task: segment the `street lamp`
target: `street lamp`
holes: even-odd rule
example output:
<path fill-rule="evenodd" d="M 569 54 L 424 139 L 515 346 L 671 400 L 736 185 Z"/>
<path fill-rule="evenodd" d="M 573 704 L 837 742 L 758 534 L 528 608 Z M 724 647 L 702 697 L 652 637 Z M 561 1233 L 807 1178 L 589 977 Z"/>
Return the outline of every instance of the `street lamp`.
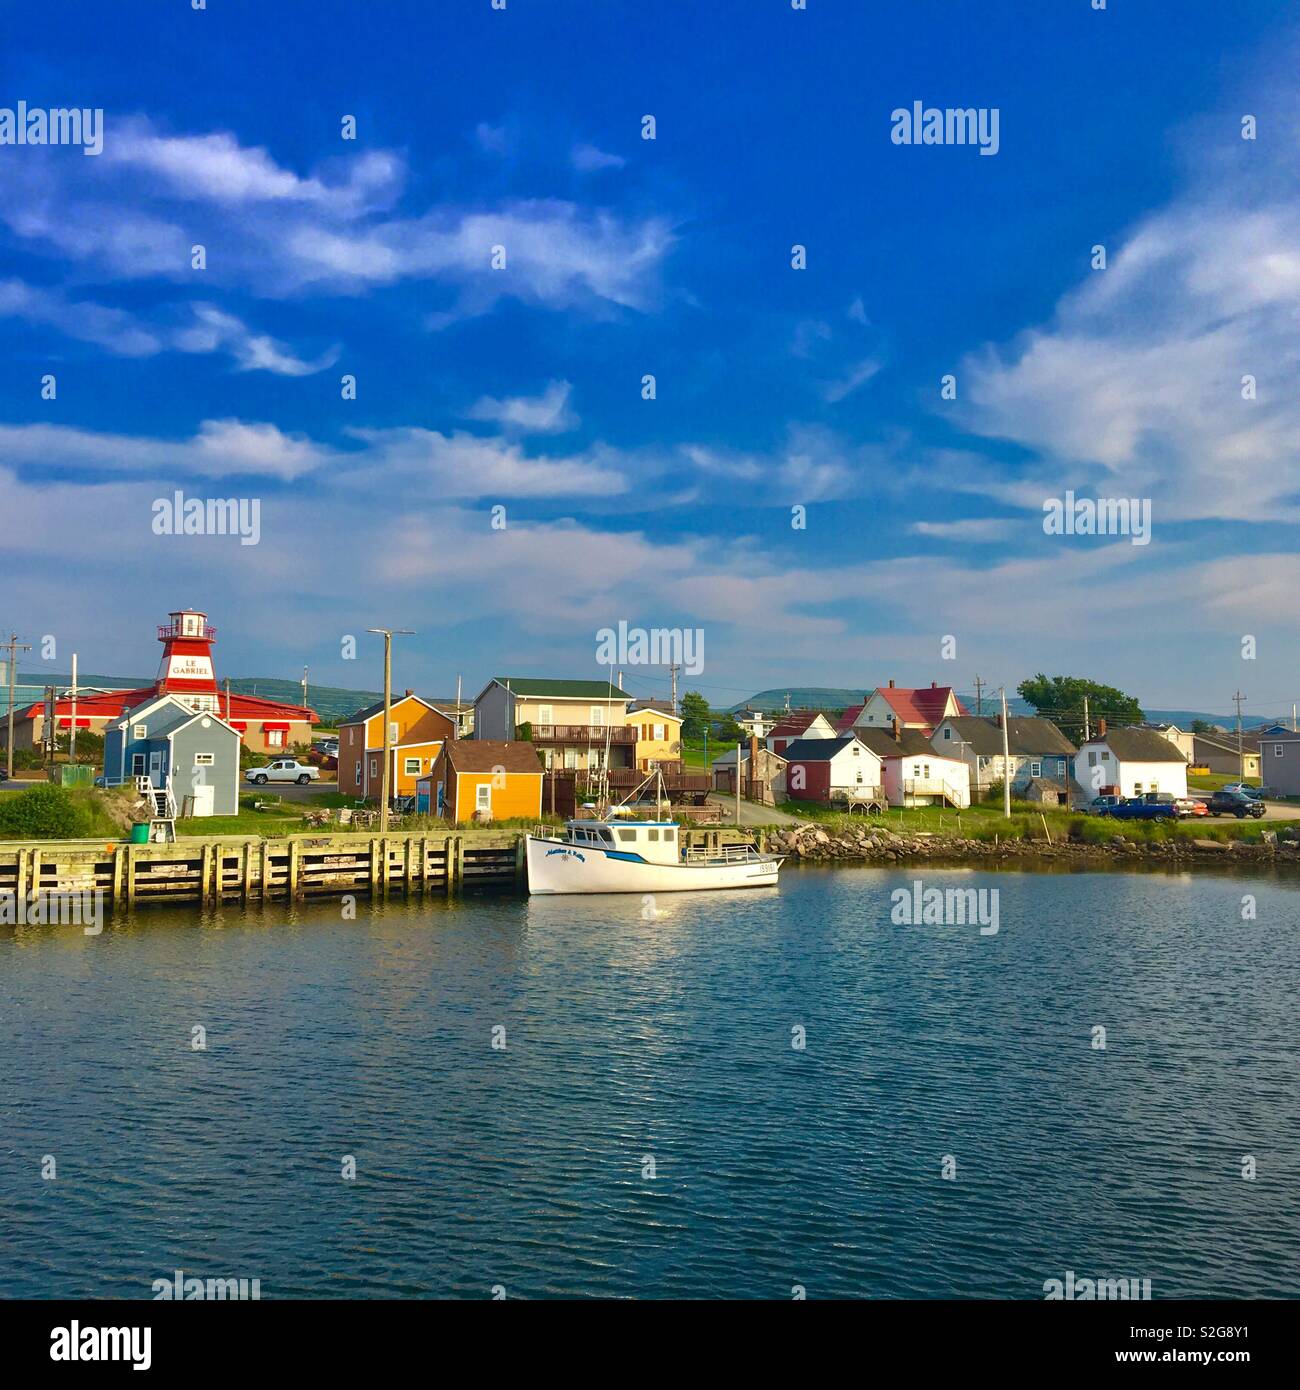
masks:
<path fill-rule="evenodd" d="M 369 628 L 367 631 L 384 636 L 384 708 L 383 731 L 383 766 L 381 787 L 380 835 L 386 834 L 388 827 L 390 788 L 390 755 L 391 733 L 390 719 L 391 703 L 391 657 L 392 639 L 394 635 L 416 635 L 412 630 L 398 629 Z"/>

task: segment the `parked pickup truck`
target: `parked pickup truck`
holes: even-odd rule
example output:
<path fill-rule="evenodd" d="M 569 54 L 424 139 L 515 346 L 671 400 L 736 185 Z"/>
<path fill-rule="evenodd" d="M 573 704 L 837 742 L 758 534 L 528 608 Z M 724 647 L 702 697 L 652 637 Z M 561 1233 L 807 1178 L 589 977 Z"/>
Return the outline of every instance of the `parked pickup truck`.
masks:
<path fill-rule="evenodd" d="M 1164 792 L 1137 797 L 1127 798 L 1108 813 L 1116 819 L 1178 819 L 1181 813 L 1173 796 Z"/>
<path fill-rule="evenodd" d="M 1248 817 L 1259 818 L 1264 816 L 1266 809 L 1264 801 L 1225 789 L 1214 793 L 1209 800 L 1208 807 L 1210 815 L 1233 815 L 1240 819 Z"/>
<path fill-rule="evenodd" d="M 245 773 L 245 780 L 262 786 L 269 782 L 292 782 L 303 785 L 319 778 L 319 772 L 316 767 L 306 764 L 301 764 L 291 758 L 278 759 L 264 767 L 248 769 Z"/>
<path fill-rule="evenodd" d="M 1111 815 L 1117 806 L 1121 804 L 1122 800 L 1121 796 L 1110 794 L 1095 796 L 1083 809 L 1089 814 L 1101 816 Z"/>

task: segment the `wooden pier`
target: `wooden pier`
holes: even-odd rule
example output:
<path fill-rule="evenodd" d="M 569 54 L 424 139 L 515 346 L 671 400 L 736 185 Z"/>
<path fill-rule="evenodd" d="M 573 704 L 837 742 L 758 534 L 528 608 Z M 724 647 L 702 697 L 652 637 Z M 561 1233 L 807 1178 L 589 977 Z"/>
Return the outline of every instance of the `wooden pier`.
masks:
<path fill-rule="evenodd" d="M 216 904 L 300 901 L 353 894 L 384 898 L 392 893 L 449 895 L 473 888 L 526 891 L 524 833 L 518 830 L 475 829 L 466 831 L 391 833 L 385 836 L 305 834 L 275 839 L 236 836 L 187 837 L 165 845 L 102 841 L 0 841 L 0 894 L 32 895 L 38 892 L 103 892 L 105 906 L 132 906 L 151 902 Z M 687 846 L 753 839 L 740 830 L 685 830 Z"/>

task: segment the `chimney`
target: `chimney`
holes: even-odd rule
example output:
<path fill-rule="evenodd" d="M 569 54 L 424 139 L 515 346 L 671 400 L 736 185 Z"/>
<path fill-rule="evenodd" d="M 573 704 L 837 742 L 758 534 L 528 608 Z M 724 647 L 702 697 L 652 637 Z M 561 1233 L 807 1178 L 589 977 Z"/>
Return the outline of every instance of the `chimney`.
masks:
<path fill-rule="evenodd" d="M 931 689 L 937 689 L 937 682 L 932 680 L 931 685 Z"/>
<path fill-rule="evenodd" d="M 901 742 L 901 732 L 899 719 L 896 716 L 891 719 L 892 731 L 892 736 L 896 742 Z"/>
<path fill-rule="evenodd" d="M 1105 739 L 1107 730 L 1107 723 L 1105 718 L 1099 718 L 1097 728 L 1097 739 Z"/>
<path fill-rule="evenodd" d="M 621 670 L 617 672 L 616 689 L 622 690 L 623 674 Z"/>
<path fill-rule="evenodd" d="M 757 799 L 758 776 L 757 774 L 758 739 L 755 735 L 751 735 L 749 748 L 748 795 L 751 800 Z"/>
<path fill-rule="evenodd" d="M 1003 728 L 1003 717 L 1001 711 L 997 711 L 995 718 L 996 726 L 999 730 Z"/>
<path fill-rule="evenodd" d="M 895 688 L 895 681 L 891 678 L 888 682 L 888 688 L 892 689 Z"/>
<path fill-rule="evenodd" d="M 414 693 L 413 689 L 407 688 L 404 693 L 404 697 L 413 697 Z"/>

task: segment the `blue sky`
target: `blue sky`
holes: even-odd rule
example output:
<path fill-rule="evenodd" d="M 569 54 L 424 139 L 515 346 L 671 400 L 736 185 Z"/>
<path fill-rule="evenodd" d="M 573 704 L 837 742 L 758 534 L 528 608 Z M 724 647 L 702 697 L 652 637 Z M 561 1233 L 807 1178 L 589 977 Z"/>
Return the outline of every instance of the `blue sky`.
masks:
<path fill-rule="evenodd" d="M 721 705 L 765 686 L 1015 682 L 1038 669 L 1088 675 L 1135 691 L 1149 706 L 1224 709 L 1239 686 L 1255 715 L 1283 711 L 1300 695 L 1296 643 L 1299 245 L 1292 6 L 1159 5 L 1130 0 L 987 4 L 748 0 L 637 5 L 609 0 L 443 0 L 439 3 L 126 3 L 107 8 L 53 2 L 39 10 L 6 5 L 0 107 L 104 107 L 104 152 L 0 145 L 0 622 L 106 673 L 154 669 L 153 623 L 182 602 L 206 608 L 220 628 L 219 671 L 373 687 L 377 638 L 344 661 L 342 638 L 380 624 L 416 629 L 400 648 L 397 682 L 440 692 L 499 673 L 595 675 L 596 630 L 615 624 L 702 629 L 706 670 L 692 682 Z M 1151 499 L 1152 543 L 1043 534 L 1042 502 L 1075 494 Z M 890 112 L 917 102 L 1000 111 L 1000 150 L 892 144 Z M 153 499 L 185 495 L 260 499 L 262 540 L 153 535 Z M 626 673 L 638 693 L 664 693 L 664 671 Z"/>

